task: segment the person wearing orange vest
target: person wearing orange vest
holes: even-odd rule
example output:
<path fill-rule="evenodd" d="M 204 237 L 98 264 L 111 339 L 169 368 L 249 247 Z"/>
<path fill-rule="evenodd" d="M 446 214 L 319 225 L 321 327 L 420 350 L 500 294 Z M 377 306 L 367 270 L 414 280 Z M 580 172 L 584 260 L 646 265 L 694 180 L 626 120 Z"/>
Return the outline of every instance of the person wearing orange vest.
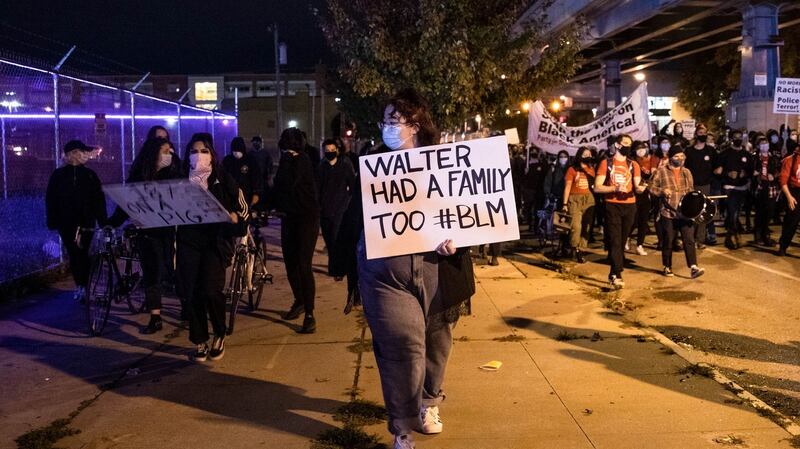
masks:
<path fill-rule="evenodd" d="M 784 158 L 782 164 L 779 179 L 781 190 L 787 201 L 787 210 L 783 222 L 779 249 L 777 255 L 784 257 L 800 222 L 800 210 L 797 199 L 800 198 L 800 147 L 797 147 L 792 154 Z"/>

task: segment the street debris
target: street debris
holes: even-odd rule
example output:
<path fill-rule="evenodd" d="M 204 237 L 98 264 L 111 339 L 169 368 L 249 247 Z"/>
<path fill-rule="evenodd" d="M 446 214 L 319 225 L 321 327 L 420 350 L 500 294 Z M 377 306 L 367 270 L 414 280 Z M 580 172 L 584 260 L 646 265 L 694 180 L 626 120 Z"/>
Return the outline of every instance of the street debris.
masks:
<path fill-rule="evenodd" d="M 479 366 L 479 369 L 489 371 L 495 371 L 499 370 L 502 365 L 502 361 L 491 361 Z"/>

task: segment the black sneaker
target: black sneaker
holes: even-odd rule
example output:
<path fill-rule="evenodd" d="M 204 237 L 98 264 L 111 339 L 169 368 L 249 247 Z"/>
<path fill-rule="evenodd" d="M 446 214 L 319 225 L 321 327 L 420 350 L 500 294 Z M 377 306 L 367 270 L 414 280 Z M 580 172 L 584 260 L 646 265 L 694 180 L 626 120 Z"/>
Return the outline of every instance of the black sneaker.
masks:
<path fill-rule="evenodd" d="M 778 257 L 782 257 L 786 256 L 786 248 L 780 247 L 776 254 Z"/>
<path fill-rule="evenodd" d="M 196 351 L 194 353 L 191 358 L 197 362 L 204 362 L 208 359 L 209 353 L 209 348 L 207 343 L 202 343 L 197 345 Z"/>
<path fill-rule="evenodd" d="M 293 320 L 299 318 L 304 311 L 304 305 L 300 303 L 294 303 L 291 307 L 289 311 L 284 314 L 284 320 Z"/>
<path fill-rule="evenodd" d="M 315 333 L 316 329 L 316 323 L 315 319 L 313 315 L 309 315 L 307 314 L 304 319 L 302 328 L 296 332 L 303 334 L 311 334 Z"/>
<path fill-rule="evenodd" d="M 582 264 L 586 262 L 584 255 L 580 250 L 575 250 L 575 256 L 577 263 L 578 263 Z"/>
<path fill-rule="evenodd" d="M 673 277 L 674 275 L 670 267 L 664 267 L 663 270 L 663 275 L 666 277 Z"/>
<path fill-rule="evenodd" d="M 219 337 L 215 336 L 212 342 L 211 348 L 209 354 L 209 358 L 213 361 L 219 360 L 223 358 L 225 351 L 224 341 L 224 337 Z"/>
<path fill-rule="evenodd" d="M 141 334 L 153 334 L 163 329 L 163 322 L 160 315 L 151 314 L 149 323 L 146 327 L 142 329 Z"/>
<path fill-rule="evenodd" d="M 698 265 L 693 265 L 691 268 L 691 278 L 694 279 L 701 276 L 705 273 L 704 269 L 697 266 Z"/>

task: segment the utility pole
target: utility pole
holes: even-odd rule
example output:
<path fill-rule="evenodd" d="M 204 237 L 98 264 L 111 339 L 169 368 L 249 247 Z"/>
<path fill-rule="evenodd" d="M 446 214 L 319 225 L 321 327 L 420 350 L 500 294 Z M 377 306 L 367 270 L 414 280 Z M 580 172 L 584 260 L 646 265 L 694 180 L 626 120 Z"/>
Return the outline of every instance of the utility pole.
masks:
<path fill-rule="evenodd" d="M 273 24 L 274 40 L 275 66 L 275 80 L 276 102 L 276 142 L 279 140 L 283 125 L 282 114 L 282 87 L 280 79 L 280 57 L 279 46 L 278 27 L 277 22 Z"/>

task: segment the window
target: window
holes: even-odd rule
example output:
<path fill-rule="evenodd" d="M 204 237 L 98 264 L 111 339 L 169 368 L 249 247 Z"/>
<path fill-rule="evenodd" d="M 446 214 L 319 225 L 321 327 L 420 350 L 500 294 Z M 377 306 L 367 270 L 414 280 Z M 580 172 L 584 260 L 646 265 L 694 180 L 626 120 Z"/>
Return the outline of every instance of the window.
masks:
<path fill-rule="evenodd" d="M 237 88 L 239 98 L 247 98 L 253 96 L 252 87 L 252 82 L 229 82 L 225 83 L 226 88 L 225 91 L 225 98 L 235 98 Z"/>
<path fill-rule="evenodd" d="M 218 100 L 217 91 L 217 83 L 213 82 L 196 82 L 194 87 L 195 101 L 197 102 L 208 101 L 212 101 L 216 102 Z"/>
<path fill-rule="evenodd" d="M 275 96 L 276 94 L 274 88 L 274 82 L 270 81 L 259 81 L 256 83 L 257 89 L 257 96 L 262 97 Z"/>

